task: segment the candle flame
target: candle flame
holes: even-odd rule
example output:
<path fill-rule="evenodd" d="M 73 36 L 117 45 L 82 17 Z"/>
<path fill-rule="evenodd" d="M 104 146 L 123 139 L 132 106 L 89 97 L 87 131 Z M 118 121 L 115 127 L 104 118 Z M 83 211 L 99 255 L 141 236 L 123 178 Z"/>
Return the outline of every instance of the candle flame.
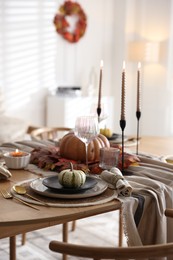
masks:
<path fill-rule="evenodd" d="M 138 62 L 138 70 L 141 69 L 141 62 Z"/>
<path fill-rule="evenodd" d="M 103 66 L 103 60 L 101 60 L 100 63 L 100 67 L 102 70 Z"/>
<path fill-rule="evenodd" d="M 125 61 L 123 61 L 123 71 L 125 71 Z"/>
<path fill-rule="evenodd" d="M 14 151 L 17 153 L 20 151 L 17 149 Z"/>

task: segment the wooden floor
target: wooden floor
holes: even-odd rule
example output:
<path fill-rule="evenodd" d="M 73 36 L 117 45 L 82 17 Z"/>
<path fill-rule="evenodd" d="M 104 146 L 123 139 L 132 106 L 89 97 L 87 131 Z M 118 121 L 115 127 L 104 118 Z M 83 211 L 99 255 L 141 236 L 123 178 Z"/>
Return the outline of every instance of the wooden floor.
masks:
<path fill-rule="evenodd" d="M 76 223 L 76 229 L 74 232 L 70 231 L 69 234 L 69 241 L 76 243 L 89 244 L 101 245 L 110 246 L 118 245 L 118 211 L 108 213 L 82 220 L 78 220 Z M 27 234 L 27 240 L 25 245 L 21 247 L 21 235 L 17 236 L 17 260 L 60 260 L 62 259 L 61 255 L 50 251 L 48 247 L 50 240 L 62 240 L 61 231 L 62 225 L 57 226 L 48 228 L 28 233 Z M 8 239 L 0 239 L 0 260 L 9 260 L 9 254 Z M 77 259 L 74 257 L 68 257 L 72 260 Z M 125 237 L 123 244 L 126 245 Z M 71 227 L 71 224 L 68 226 Z"/>

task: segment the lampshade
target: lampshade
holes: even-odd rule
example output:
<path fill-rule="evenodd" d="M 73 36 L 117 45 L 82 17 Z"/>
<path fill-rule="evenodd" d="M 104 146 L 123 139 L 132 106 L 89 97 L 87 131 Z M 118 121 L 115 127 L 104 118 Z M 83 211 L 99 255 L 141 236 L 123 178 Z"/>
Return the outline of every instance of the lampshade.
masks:
<path fill-rule="evenodd" d="M 131 61 L 151 62 L 159 62 L 160 54 L 160 43 L 158 42 L 140 41 L 132 41 L 134 42 L 130 42 L 128 48 L 128 59 Z"/>

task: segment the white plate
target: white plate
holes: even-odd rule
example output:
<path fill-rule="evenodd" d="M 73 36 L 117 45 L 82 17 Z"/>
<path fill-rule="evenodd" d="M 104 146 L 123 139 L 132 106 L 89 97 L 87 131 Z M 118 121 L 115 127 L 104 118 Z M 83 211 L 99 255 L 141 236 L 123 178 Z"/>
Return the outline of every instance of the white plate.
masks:
<path fill-rule="evenodd" d="M 97 179 L 97 184 L 92 188 L 81 193 L 73 194 L 63 194 L 52 191 L 52 190 L 45 187 L 42 182 L 44 178 L 40 178 L 35 180 L 30 183 L 30 186 L 32 190 L 40 195 L 48 197 L 56 198 L 71 199 L 75 199 L 86 198 L 96 196 L 104 192 L 108 187 L 108 186 L 105 182 L 100 179 Z"/>

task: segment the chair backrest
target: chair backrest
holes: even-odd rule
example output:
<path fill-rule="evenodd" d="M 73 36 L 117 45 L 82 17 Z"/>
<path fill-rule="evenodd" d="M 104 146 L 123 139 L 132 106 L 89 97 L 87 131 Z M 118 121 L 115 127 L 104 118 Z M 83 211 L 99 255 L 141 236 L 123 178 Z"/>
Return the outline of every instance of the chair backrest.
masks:
<path fill-rule="evenodd" d="M 148 259 L 158 257 L 160 260 L 160 257 L 165 257 L 172 256 L 171 260 L 172 258 L 173 260 L 173 243 L 164 244 L 156 245 L 143 246 L 127 247 L 117 247 L 119 248 L 111 247 L 100 247 L 86 246 L 55 241 L 51 241 L 49 245 L 49 247 L 52 251 L 60 253 L 78 257 L 82 257 L 94 259 L 127 259 Z"/>
<path fill-rule="evenodd" d="M 32 140 L 53 140 L 58 141 L 63 136 L 67 133 L 73 129 L 66 127 L 42 127 L 37 129 L 36 129 L 32 131 L 31 131 L 30 135 L 31 135 Z"/>
<path fill-rule="evenodd" d="M 103 247 L 85 246 L 76 244 L 72 244 L 63 242 L 55 241 L 51 241 L 49 245 L 50 250 L 60 253 L 78 257 L 82 257 L 94 259 L 96 260 L 101 259 L 140 259 L 159 259 L 162 257 L 171 257 L 168 259 L 173 259 L 173 243 L 162 244 L 152 245 L 143 246 L 125 247 L 117 247 L 119 248 L 111 247 Z M 173 209 L 166 209 L 165 211 L 165 215 L 169 217 L 173 217 Z"/>
<path fill-rule="evenodd" d="M 165 211 L 165 216 L 173 218 L 173 209 L 167 208 Z"/>

